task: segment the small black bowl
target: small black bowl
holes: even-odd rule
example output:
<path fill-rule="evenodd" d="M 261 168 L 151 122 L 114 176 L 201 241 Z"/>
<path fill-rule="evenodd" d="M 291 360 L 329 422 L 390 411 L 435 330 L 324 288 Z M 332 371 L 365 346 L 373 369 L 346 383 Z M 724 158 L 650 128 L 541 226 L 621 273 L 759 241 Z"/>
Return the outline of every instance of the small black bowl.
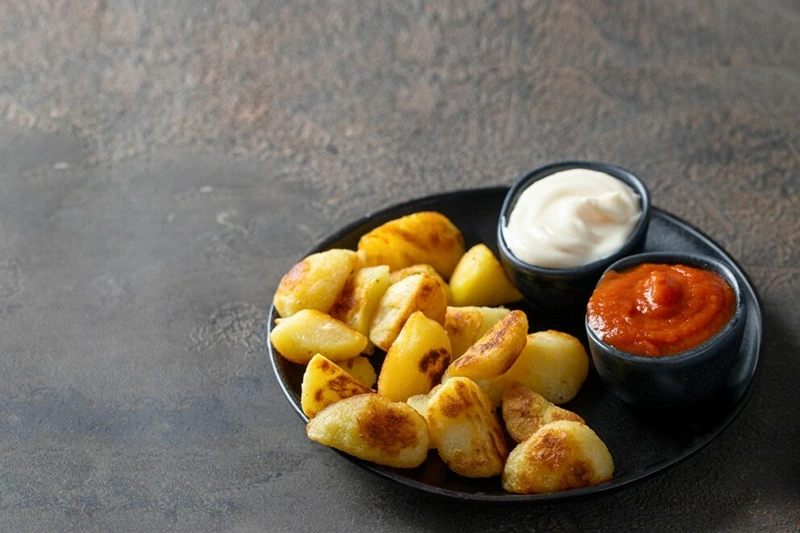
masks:
<path fill-rule="evenodd" d="M 649 252 L 626 257 L 612 264 L 607 271 L 624 271 L 644 263 L 669 264 L 680 264 L 710 271 L 722 277 L 732 288 L 736 297 L 736 306 L 733 316 L 720 332 L 699 346 L 676 354 L 654 357 L 635 355 L 618 349 L 603 341 L 590 326 L 587 313 L 585 325 L 591 357 L 600 378 L 607 383 L 615 394 L 625 402 L 640 408 L 666 410 L 679 410 L 711 404 L 727 387 L 727 382 L 739 356 L 746 321 L 747 309 L 745 305 L 740 281 L 732 270 L 717 260 L 702 255 L 667 252 Z"/>
<path fill-rule="evenodd" d="M 651 215 L 650 194 L 645 184 L 635 175 L 629 171 L 611 164 L 596 162 L 569 161 L 551 164 L 541 167 L 520 178 L 509 190 L 502 206 L 498 222 L 497 237 L 500 260 L 509 278 L 529 302 L 536 306 L 569 308 L 584 306 L 600 277 L 609 265 L 621 258 L 643 250 Z M 507 245 L 504 236 L 504 230 L 508 217 L 515 206 L 521 194 L 533 183 L 555 173 L 575 168 L 583 168 L 605 173 L 620 180 L 629 186 L 639 196 L 642 213 L 640 218 L 626 243 L 615 253 L 582 266 L 563 268 L 547 268 L 531 265 L 517 258 Z"/>

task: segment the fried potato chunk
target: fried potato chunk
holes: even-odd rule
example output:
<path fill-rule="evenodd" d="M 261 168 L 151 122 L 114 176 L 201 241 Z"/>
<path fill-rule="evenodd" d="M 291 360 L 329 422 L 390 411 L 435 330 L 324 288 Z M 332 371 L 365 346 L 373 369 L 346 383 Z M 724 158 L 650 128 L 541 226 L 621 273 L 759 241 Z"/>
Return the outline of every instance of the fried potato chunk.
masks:
<path fill-rule="evenodd" d="M 363 268 L 356 271 L 348 280 L 335 303 L 330 311 L 331 316 L 338 319 L 365 335 L 369 335 L 369 326 L 384 293 L 390 285 L 389 267 L 385 265 Z"/>
<path fill-rule="evenodd" d="M 427 393 L 440 382 L 443 373 L 450 361 L 450 341 L 442 325 L 426 316 L 421 311 L 416 311 L 406 321 L 400 333 L 392 344 L 385 357 L 378 379 L 378 393 L 395 401 L 406 401 L 410 396 Z"/>
<path fill-rule="evenodd" d="M 508 452 L 508 446 L 501 425 L 491 401 L 472 380 L 461 377 L 448 379 L 429 401 L 426 416 L 430 436 L 442 459 L 452 471 L 465 477 L 480 478 L 495 476 L 502 472 Z"/>
<path fill-rule="evenodd" d="M 482 307 L 470 306 L 460 307 L 448 306 L 444 326 L 451 340 L 452 360 L 457 359 L 495 324 L 511 311 L 507 308 L 497 307 Z"/>
<path fill-rule="evenodd" d="M 448 370 L 448 376 L 453 377 L 461 376 L 474 380 L 489 379 L 500 375 L 507 371 L 517 359 L 527 342 L 528 322 L 527 317 L 524 312 L 515 309 L 505 316 L 492 327 L 472 346 L 459 358 L 452 362 Z"/>
<path fill-rule="evenodd" d="M 496 407 L 501 406 L 502 397 L 509 383 L 504 373 L 503 375 L 493 378 L 479 380 L 475 380 L 477 385 L 484 391 Z M 446 372 L 444 378 L 448 377 Z"/>
<path fill-rule="evenodd" d="M 545 424 L 560 420 L 570 420 L 584 424 L 584 420 L 579 415 L 548 402 L 545 398 L 517 382 L 513 382 L 506 389 L 502 398 L 502 417 L 509 435 L 518 443 L 524 441 Z"/>
<path fill-rule="evenodd" d="M 427 411 L 430 400 L 436 393 L 441 388 L 441 384 L 438 384 L 429 392 L 425 394 L 417 394 L 409 397 L 406 402 L 424 417 L 427 415 Z"/>
<path fill-rule="evenodd" d="M 361 383 L 354 377 L 321 354 L 316 354 L 311 360 L 305 370 L 301 387 L 301 407 L 306 416 L 312 418 L 323 409 L 329 405 L 354 395 L 369 393 L 373 391 Z"/>
<path fill-rule="evenodd" d="M 389 350 L 409 316 L 416 311 L 421 311 L 428 317 L 441 324 L 444 323 L 447 304 L 447 297 L 444 289 L 433 277 L 423 274 L 414 274 L 397 282 L 389 287 L 383 295 L 371 323 L 369 338 L 376 346 L 385 351 Z"/>
<path fill-rule="evenodd" d="M 521 300 L 523 296 L 509 280 L 502 266 L 491 250 L 484 244 L 477 244 L 468 250 L 460 259 L 449 281 L 452 297 L 452 303 L 456 306 L 496 306 Z"/>
<path fill-rule="evenodd" d="M 456 307 L 448 306 L 446 312 L 444 327 L 451 341 L 452 357 L 455 360 L 462 355 L 479 338 L 477 334 L 483 319 L 477 307 Z"/>
<path fill-rule="evenodd" d="M 308 436 L 311 440 L 332 447 L 348 454 L 374 463 L 397 468 L 414 468 L 422 464 L 426 459 L 429 447 L 429 437 L 425 419 L 404 402 L 394 402 L 380 395 L 370 393 L 350 397 L 329 405 L 308 422 L 306 430 Z"/>
<path fill-rule="evenodd" d="M 578 339 L 567 333 L 551 330 L 528 334 L 526 345 L 512 366 L 503 374 L 494 378 L 484 379 L 477 381 L 482 390 L 487 393 L 494 403 L 499 406 L 505 389 L 513 382 L 520 382 L 529 389 L 540 394 L 549 401 L 555 404 L 562 404 L 574 399 L 588 376 L 589 360 L 585 349 Z"/>
<path fill-rule="evenodd" d="M 288 318 L 280 319 L 270 333 L 270 340 L 275 348 L 284 358 L 299 364 L 307 364 L 315 354 L 322 353 L 332 361 L 336 362 L 357 356 L 365 349 L 368 341 L 367 337 L 343 323 L 320 311 L 309 309 L 304 309 L 294 314 Z"/>
<path fill-rule="evenodd" d="M 583 345 L 576 337 L 560 331 L 548 330 L 528 335 L 526 345 L 513 365 L 504 375 L 507 384 L 516 380 L 554 404 L 562 404 L 574 399 L 588 376 L 589 358 Z"/>
<path fill-rule="evenodd" d="M 358 356 L 339 361 L 335 364 L 351 375 L 363 385 L 369 388 L 373 387 L 377 380 L 377 375 L 371 362 L 367 357 Z"/>
<path fill-rule="evenodd" d="M 446 279 L 449 279 L 455 267 L 465 250 L 463 237 L 459 229 L 443 214 L 431 211 L 416 213 L 392 220 L 372 230 L 361 237 L 358 243 L 358 252 L 361 263 L 368 266 L 386 264 L 393 271 L 417 264 L 429 264 Z"/>
<path fill-rule="evenodd" d="M 415 274 L 426 274 L 437 280 L 445 290 L 448 302 L 451 302 L 450 287 L 444 279 L 431 265 L 425 264 L 416 264 L 393 272 L 390 274 L 391 283 L 395 283 L 405 278 Z"/>
<path fill-rule="evenodd" d="M 351 250 L 335 249 L 310 255 L 294 265 L 280 281 L 274 297 L 274 305 L 279 315 L 286 318 L 304 309 L 313 309 L 323 312 L 328 312 L 334 304 L 345 286 L 346 282 L 355 269 L 357 262 L 357 253 Z"/>
<path fill-rule="evenodd" d="M 529 438 L 516 446 L 508 456 L 502 476 L 502 487 L 509 492 L 527 494 L 542 494 L 596 485 L 612 478 L 614 470 L 613 459 L 606 446 L 593 430 L 581 423 L 563 420 L 544 425 Z"/>
<path fill-rule="evenodd" d="M 441 387 L 441 384 L 434 387 L 429 393 L 413 395 L 406 400 L 406 403 L 416 410 L 419 414 L 425 418 L 427 416 L 428 406 L 431 399 Z M 435 447 L 432 438 L 429 443 L 429 448 L 434 449 Z"/>

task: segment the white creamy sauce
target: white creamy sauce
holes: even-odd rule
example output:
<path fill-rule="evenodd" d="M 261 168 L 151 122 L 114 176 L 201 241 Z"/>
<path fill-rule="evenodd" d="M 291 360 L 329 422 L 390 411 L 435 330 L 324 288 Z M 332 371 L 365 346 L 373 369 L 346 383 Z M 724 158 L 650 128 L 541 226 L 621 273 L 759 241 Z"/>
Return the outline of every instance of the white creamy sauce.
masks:
<path fill-rule="evenodd" d="M 549 268 L 564 268 L 584 265 L 612 254 L 621 248 L 631 234 L 641 215 L 640 198 L 626 183 L 605 173 L 581 168 L 574 168 L 553 174 L 533 183 L 519 197 L 503 229 L 503 236 L 509 248 L 517 258 L 531 265 Z"/>

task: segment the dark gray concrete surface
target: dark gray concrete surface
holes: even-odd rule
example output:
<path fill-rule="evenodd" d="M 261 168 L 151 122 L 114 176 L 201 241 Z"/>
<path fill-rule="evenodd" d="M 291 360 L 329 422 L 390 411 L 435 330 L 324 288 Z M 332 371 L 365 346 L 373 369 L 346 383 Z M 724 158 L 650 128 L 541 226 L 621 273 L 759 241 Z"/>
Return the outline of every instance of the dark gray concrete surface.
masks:
<path fill-rule="evenodd" d="M 800 217 L 800 6 L 795 0 L 680 2 L 640 1 L 259 2 L 253 1 L 7 0 L 0 2 L 0 531 L 236 531 L 329 531 L 738 530 L 797 531 L 800 525 Z M 765 322 L 763 369 L 750 404 L 724 434 L 688 461 L 633 488 L 588 500 L 546 505 L 491 507 L 432 501 L 373 477 L 305 438 L 302 424 L 280 392 L 269 366 L 262 336 L 268 306 L 280 277 L 309 247 L 333 229 L 391 203 L 441 191 L 509 183 L 516 176 L 543 163 L 568 158 L 602 159 L 630 168 L 648 180 L 656 204 L 700 226 L 743 264 L 763 299 Z"/>

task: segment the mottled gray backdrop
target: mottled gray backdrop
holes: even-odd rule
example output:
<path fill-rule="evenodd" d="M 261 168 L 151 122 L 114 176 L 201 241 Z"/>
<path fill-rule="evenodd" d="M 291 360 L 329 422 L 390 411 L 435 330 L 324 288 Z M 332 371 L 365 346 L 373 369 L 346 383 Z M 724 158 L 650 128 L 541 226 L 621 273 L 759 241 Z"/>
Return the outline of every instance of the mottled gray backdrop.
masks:
<path fill-rule="evenodd" d="M 366 1 L 126 0 L 0 0 L 0 531 L 492 531 L 613 529 L 618 530 L 796 530 L 800 525 L 800 332 L 800 193 L 800 4 L 794 0 L 626 1 Z M 281 393 L 269 367 L 262 335 L 268 306 L 279 278 L 309 247 L 335 228 L 392 203 L 437 192 L 501 184 L 545 162 L 578 158 L 605 160 L 630 168 L 648 181 L 656 204 L 700 226 L 742 263 L 762 296 L 765 314 L 764 363 L 754 397 L 740 418 L 713 444 L 681 465 L 634 488 L 590 500 L 538 506 L 480 507 L 434 502 L 375 478 L 304 438 L 303 426 Z"/>

